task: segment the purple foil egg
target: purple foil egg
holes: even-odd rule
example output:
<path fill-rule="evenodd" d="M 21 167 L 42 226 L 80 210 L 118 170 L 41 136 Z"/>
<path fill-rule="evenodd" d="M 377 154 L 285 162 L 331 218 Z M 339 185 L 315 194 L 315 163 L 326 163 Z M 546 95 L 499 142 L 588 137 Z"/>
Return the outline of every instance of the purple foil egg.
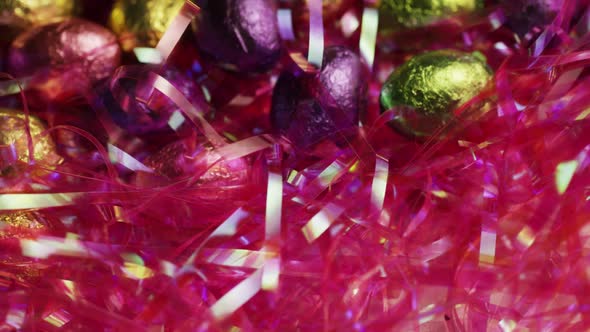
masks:
<path fill-rule="evenodd" d="M 196 36 L 197 43 L 201 51 L 227 69 L 243 72 L 256 72 L 265 71 L 273 67 L 280 57 L 281 44 L 277 19 L 277 10 L 273 0 L 215 0 L 201 3 L 201 12 L 193 24 Z"/>
<path fill-rule="evenodd" d="M 363 78 L 363 68 L 359 58 L 355 53 L 343 47 L 336 46 L 327 48 L 324 53 L 324 59 L 321 71 L 312 77 L 306 76 L 297 76 L 289 72 L 282 73 L 277 82 L 273 93 L 271 113 L 271 122 L 275 130 L 280 134 L 284 135 L 296 145 L 302 147 L 306 147 L 318 142 L 327 137 L 333 137 L 338 133 L 344 133 L 358 124 L 360 112 L 364 109 L 366 102 L 366 84 Z"/>
<path fill-rule="evenodd" d="M 520 36 L 524 36 L 535 27 L 543 28 L 553 20 L 564 5 L 564 0 L 518 0 L 514 1 L 506 1 L 502 2 L 502 6 L 506 10 L 507 18 L 507 25 Z"/>
<path fill-rule="evenodd" d="M 196 107 L 206 112 L 209 107 L 199 84 L 187 75 L 172 67 L 161 69 L 151 66 L 145 65 L 136 67 L 132 73 L 133 79 L 122 79 L 116 87 L 117 91 L 103 91 L 101 101 L 110 112 L 114 120 L 118 125 L 134 134 L 139 135 L 162 130 L 168 127 L 168 123 L 173 113 L 179 110 L 177 105 L 169 98 L 157 90 L 153 90 L 148 104 L 142 100 L 146 97 L 137 94 L 141 91 L 146 90 L 145 82 L 149 82 L 148 75 L 152 70 L 157 72 L 177 89 Z M 117 95 L 123 94 L 132 97 L 130 102 L 125 103 L 124 107 L 113 97 L 113 92 Z"/>
<path fill-rule="evenodd" d="M 0 31 L 4 32 L 0 36 L 0 71 L 2 72 L 6 71 L 7 60 L 8 58 L 10 46 L 14 39 L 20 34 L 24 31 L 24 27 L 21 25 L 4 25 L 0 20 Z"/>
<path fill-rule="evenodd" d="M 366 91 L 366 84 L 364 83 L 362 75 L 363 67 L 359 57 L 353 52 L 345 47 L 337 46 L 326 48 L 324 53 L 323 66 L 318 78 L 319 84 L 315 96 L 323 107 L 331 110 L 335 122 L 350 123 L 357 123 L 359 116 L 359 110 L 364 108 Z"/>

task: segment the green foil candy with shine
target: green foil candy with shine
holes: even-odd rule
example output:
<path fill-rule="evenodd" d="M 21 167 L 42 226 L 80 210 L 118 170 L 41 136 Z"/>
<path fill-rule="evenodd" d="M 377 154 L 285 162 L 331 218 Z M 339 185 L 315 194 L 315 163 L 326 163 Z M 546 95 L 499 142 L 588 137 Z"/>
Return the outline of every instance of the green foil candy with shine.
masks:
<path fill-rule="evenodd" d="M 382 13 L 388 16 L 395 21 L 398 25 L 408 28 L 414 28 L 426 26 L 455 15 L 459 15 L 474 12 L 484 7 L 484 0 L 382 0 L 380 9 Z"/>
<path fill-rule="evenodd" d="M 395 108 L 396 116 L 390 125 L 405 134 L 419 137 L 430 136 L 440 127 L 449 122 L 453 117 L 452 111 L 480 93 L 493 76 L 492 70 L 487 65 L 484 56 L 479 53 L 470 54 L 452 50 L 439 50 L 417 55 L 395 70 L 389 77 L 382 88 L 380 98 L 381 107 L 383 112 Z"/>

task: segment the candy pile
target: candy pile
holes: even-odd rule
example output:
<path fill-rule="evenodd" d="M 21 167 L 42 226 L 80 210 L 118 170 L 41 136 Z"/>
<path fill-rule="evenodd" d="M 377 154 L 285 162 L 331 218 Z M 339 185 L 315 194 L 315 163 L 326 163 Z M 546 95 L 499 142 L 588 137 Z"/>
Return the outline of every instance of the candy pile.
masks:
<path fill-rule="evenodd" d="M 590 329 L 590 231 L 590 0 L 364 0 L 113 0 L 0 0 L 0 240 L 0 331 L 585 331 Z"/>

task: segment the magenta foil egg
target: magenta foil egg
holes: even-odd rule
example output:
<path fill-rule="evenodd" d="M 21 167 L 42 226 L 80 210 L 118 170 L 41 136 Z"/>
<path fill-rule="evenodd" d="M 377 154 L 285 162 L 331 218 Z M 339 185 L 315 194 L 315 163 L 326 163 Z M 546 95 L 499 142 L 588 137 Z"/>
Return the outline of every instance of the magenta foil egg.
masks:
<path fill-rule="evenodd" d="M 105 28 L 89 21 L 74 18 L 63 21 L 50 23 L 30 29 L 17 37 L 10 49 L 8 61 L 8 72 L 17 77 L 32 77 L 31 85 L 34 89 L 40 90 L 47 99 L 54 100 L 69 97 L 73 94 L 84 93 L 96 82 L 109 76 L 120 63 L 121 52 L 115 35 Z"/>

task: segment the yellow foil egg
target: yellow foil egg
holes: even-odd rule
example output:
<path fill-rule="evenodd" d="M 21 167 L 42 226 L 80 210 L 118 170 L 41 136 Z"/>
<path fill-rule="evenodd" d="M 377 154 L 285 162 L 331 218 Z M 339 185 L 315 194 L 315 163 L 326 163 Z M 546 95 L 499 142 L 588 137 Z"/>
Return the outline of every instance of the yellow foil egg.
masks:
<path fill-rule="evenodd" d="M 383 0 L 381 3 L 381 12 L 390 17 L 386 18 L 392 20 L 399 25 L 408 28 L 413 28 L 425 26 L 436 22 L 454 15 L 469 13 L 477 10 L 483 8 L 484 4 L 484 0 Z"/>
<path fill-rule="evenodd" d="M 5 240 L 12 240 L 16 239 L 21 240 L 34 238 L 47 229 L 43 222 L 42 224 L 43 216 L 37 212 L 23 211 L 17 211 L 0 214 L 0 241 Z M 41 277 L 44 266 L 34 261 L 34 259 L 10 252 L 3 252 L 0 256 L 0 268 L 6 272 L 12 273 L 13 277 L 19 281 L 26 281 Z"/>
<path fill-rule="evenodd" d="M 0 1 L 0 24 L 6 24 L 10 25 L 18 22 L 18 21 L 35 24 L 40 24 L 63 18 L 69 17 L 77 13 L 81 7 L 79 1 L 69 0 L 9 0 L 7 1 Z"/>
<path fill-rule="evenodd" d="M 39 221 L 40 217 L 39 215 L 33 212 L 23 211 L 17 211 L 3 214 L 0 214 L 0 239 L 17 238 L 24 238 L 31 237 L 35 233 L 44 229 L 45 228 L 44 224 Z"/>
<path fill-rule="evenodd" d="M 14 162 L 27 163 L 30 161 L 29 155 L 28 140 L 26 129 L 25 113 L 21 111 L 0 108 L 0 145 L 5 148 L 12 150 L 14 155 Z M 42 135 L 46 130 L 44 123 L 37 117 L 29 115 L 29 128 L 32 139 L 33 147 L 33 155 L 36 163 L 51 167 L 55 166 L 61 161 L 61 157 L 57 153 L 55 144 L 50 135 L 46 134 Z M 1 166 L 3 171 L 12 164 L 5 165 L 6 161 L 2 161 Z"/>
<path fill-rule="evenodd" d="M 484 56 L 478 53 L 471 54 L 450 50 L 440 50 L 417 55 L 395 70 L 390 76 L 382 88 L 380 99 L 382 111 L 394 109 L 397 114 L 392 124 L 395 128 L 405 133 L 417 136 L 429 136 L 438 128 L 453 118 L 453 110 L 465 103 L 481 92 L 493 76 L 492 71 L 486 63 Z"/>
<path fill-rule="evenodd" d="M 154 47 L 158 42 L 172 21 L 179 12 L 185 2 L 182 0 L 117 0 L 111 13 L 109 24 L 112 30 L 119 36 L 122 47 L 125 51 L 130 51 L 136 47 Z"/>

